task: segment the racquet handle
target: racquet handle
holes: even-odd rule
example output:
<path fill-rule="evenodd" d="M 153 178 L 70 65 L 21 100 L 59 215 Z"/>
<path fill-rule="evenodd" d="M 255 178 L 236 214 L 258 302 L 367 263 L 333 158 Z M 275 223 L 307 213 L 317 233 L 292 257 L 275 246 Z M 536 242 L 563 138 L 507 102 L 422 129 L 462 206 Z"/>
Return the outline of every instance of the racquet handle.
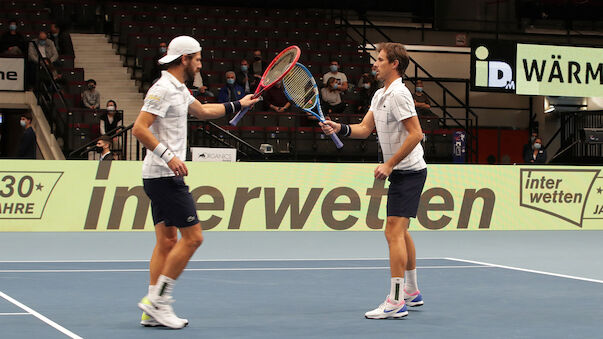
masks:
<path fill-rule="evenodd" d="M 236 126 L 238 123 L 240 121 L 250 108 L 252 106 L 249 106 L 244 108 L 235 115 L 229 122 L 232 126 Z"/>
<path fill-rule="evenodd" d="M 330 136 L 333 141 L 338 149 L 341 149 L 343 146 L 343 144 L 339 138 L 336 133 L 334 133 L 330 134 Z"/>

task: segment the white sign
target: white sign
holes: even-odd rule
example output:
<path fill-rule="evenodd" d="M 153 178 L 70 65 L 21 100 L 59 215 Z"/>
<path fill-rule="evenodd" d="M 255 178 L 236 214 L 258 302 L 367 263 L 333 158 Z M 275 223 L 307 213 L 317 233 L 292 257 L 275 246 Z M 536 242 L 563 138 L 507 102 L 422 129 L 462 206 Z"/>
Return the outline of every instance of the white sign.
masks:
<path fill-rule="evenodd" d="M 0 58 L 0 91 L 24 91 L 24 58 Z"/>
<path fill-rule="evenodd" d="M 195 147 L 191 147 L 192 161 L 215 162 L 236 162 L 236 149 L 232 148 L 215 148 Z"/>

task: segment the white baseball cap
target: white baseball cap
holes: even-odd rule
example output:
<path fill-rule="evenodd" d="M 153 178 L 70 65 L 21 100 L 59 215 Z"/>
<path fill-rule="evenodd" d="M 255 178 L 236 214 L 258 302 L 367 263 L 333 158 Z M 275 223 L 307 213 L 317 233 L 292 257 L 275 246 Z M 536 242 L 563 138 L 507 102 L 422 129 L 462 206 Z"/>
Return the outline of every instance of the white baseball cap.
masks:
<path fill-rule="evenodd" d="M 193 54 L 201 51 L 201 46 L 197 40 L 189 36 L 180 36 L 175 38 L 169 43 L 166 55 L 157 61 L 160 64 L 166 64 L 171 62 L 183 55 Z"/>

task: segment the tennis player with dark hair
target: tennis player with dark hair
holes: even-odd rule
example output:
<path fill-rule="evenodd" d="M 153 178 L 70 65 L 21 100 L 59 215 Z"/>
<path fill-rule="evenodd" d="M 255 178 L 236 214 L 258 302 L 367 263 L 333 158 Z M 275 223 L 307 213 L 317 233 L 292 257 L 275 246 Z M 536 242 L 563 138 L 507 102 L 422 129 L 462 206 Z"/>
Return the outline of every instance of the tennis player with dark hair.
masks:
<path fill-rule="evenodd" d="M 342 136 L 361 139 L 367 138 L 376 126 L 384 160 L 374 171 L 374 177 L 383 180 L 389 177 L 390 183 L 387 202 L 387 219 L 385 234 L 389 247 L 391 278 L 390 292 L 385 301 L 377 308 L 364 314 L 368 319 L 400 318 L 408 315 L 407 306 L 419 306 L 423 304 L 423 298 L 418 289 L 416 269 L 416 254 L 413 240 L 408 231 L 410 219 L 416 217 L 420 198 L 427 174 L 426 164 L 423 158 L 423 150 L 420 144 L 423 136 L 411 93 L 403 83 L 402 77 L 409 63 L 409 58 L 403 45 L 396 43 L 381 43 L 378 48 L 379 54 L 375 65 L 377 69 L 377 79 L 384 81 L 384 88 L 379 89 L 373 96 L 369 110 L 360 124 L 348 125 L 327 121 L 321 127 L 326 134 L 337 133 Z"/>
<path fill-rule="evenodd" d="M 144 190 L 151 200 L 152 217 L 155 225 L 156 243 L 150 262 L 150 283 L 148 293 L 138 305 L 144 312 L 141 324 L 148 326 L 162 325 L 176 329 L 186 326 L 189 321 L 177 317 L 171 307 L 172 299 L 171 295 L 176 280 L 182 272 L 190 259 L 203 240 L 201 225 L 197 217 L 196 205 L 182 176 L 188 175 L 188 169 L 184 162 L 186 154 L 187 136 L 187 118 L 189 113 L 204 120 L 217 118 L 240 111 L 242 107 L 249 107 L 258 101 L 249 95 L 238 101 L 221 104 L 202 104 L 192 96 L 184 83 L 192 79 L 201 68 L 201 47 L 193 37 L 181 36 L 170 41 L 166 55 L 158 61 L 167 66 L 167 71 L 163 71 L 161 77 L 148 91 L 141 111 L 134 124 L 133 133 L 140 142 L 149 150 L 144 160 L 142 172 Z M 178 229 L 182 237 L 178 241 Z"/>

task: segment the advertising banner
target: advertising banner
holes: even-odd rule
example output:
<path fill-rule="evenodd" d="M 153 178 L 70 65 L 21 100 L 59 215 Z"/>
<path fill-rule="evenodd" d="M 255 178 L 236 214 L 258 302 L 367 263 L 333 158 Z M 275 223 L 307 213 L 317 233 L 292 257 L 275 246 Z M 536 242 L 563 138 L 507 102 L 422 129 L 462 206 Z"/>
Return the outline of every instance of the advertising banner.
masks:
<path fill-rule="evenodd" d="M 189 173 L 185 180 L 197 205 L 198 215 L 204 230 L 227 231 L 375 231 L 384 229 L 388 182 L 373 179 L 374 164 L 265 163 L 187 162 Z M 603 167 L 429 165 L 426 185 L 423 191 L 417 218 L 411 221 L 410 230 L 452 231 L 457 230 L 558 230 L 603 229 Z M 0 232 L 30 231 L 43 232 L 78 231 L 87 232 L 110 231 L 153 231 L 149 200 L 142 187 L 141 162 L 127 161 L 100 162 L 92 161 L 60 161 L 2 160 L 0 168 Z"/>
<path fill-rule="evenodd" d="M 24 58 L 12 58 L 4 57 L 0 59 L 0 91 L 24 91 L 25 67 Z"/>

